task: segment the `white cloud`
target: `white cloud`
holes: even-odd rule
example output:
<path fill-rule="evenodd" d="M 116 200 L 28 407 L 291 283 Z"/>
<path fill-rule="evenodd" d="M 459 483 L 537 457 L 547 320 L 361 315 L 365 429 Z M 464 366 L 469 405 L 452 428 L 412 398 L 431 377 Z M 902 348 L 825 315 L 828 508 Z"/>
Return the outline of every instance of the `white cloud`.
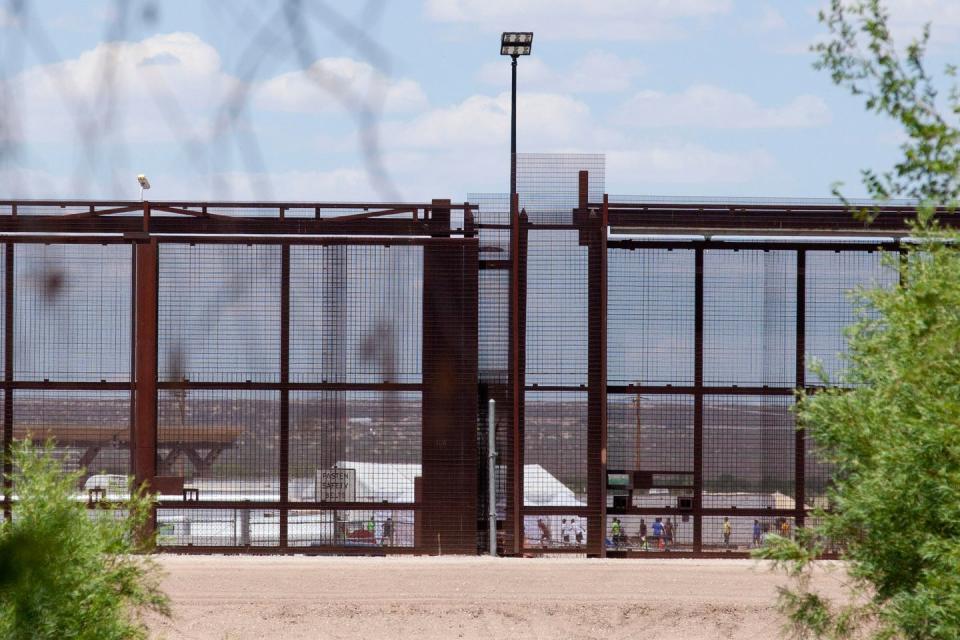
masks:
<path fill-rule="evenodd" d="M 536 38 L 561 39 L 660 40 L 684 35 L 684 21 L 709 17 L 730 12 L 733 0 L 610 0 L 587 2 L 578 0 L 426 0 L 425 8 L 427 16 L 435 21 L 477 25 L 487 31 L 501 31 L 506 24 L 519 30 L 533 30 Z"/>
<path fill-rule="evenodd" d="M 525 89 L 559 92 L 584 93 L 618 92 L 630 89 L 635 79 L 645 71 L 644 65 L 636 59 L 625 59 L 611 53 L 600 51 L 590 51 L 565 70 L 556 70 L 548 66 L 542 59 L 533 57 L 523 62 L 522 71 L 523 85 Z M 509 74 L 502 63 L 491 62 L 483 66 L 478 74 L 479 80 L 492 85 L 503 85 L 509 83 Z"/>
<path fill-rule="evenodd" d="M 232 199 L 263 198 L 265 194 L 257 185 L 269 185 L 272 197 L 286 200 L 323 201 L 363 201 L 376 200 L 376 191 L 370 183 L 366 172 L 360 167 L 345 167 L 328 170 L 295 170 L 253 174 L 241 172 L 222 173 L 216 176 L 217 189 L 212 193 L 209 178 L 204 184 L 177 186 L 178 194 L 168 196 L 197 198 L 196 193 L 210 193 L 214 197 L 228 197 Z"/>
<path fill-rule="evenodd" d="M 0 177 L 0 187 L 12 194 L 43 196 L 136 197 L 128 177 L 141 170 L 150 172 L 154 198 L 256 198 L 369 200 L 378 198 L 347 128 L 322 134 L 333 137 L 318 145 L 316 135 L 304 134 L 288 157 L 302 159 L 296 170 L 223 172 L 221 168 L 235 166 L 229 158 L 218 163 L 215 154 L 230 155 L 226 141 L 214 138 L 224 98 L 237 89 L 249 89 L 255 113 L 251 126 L 284 124 L 282 112 L 317 112 L 335 106 L 302 72 L 287 73 L 250 87 L 226 73 L 218 51 L 191 33 L 157 35 L 140 42 L 104 43 L 72 60 L 28 70 L 10 82 L 20 98 L 21 135 L 34 147 L 54 140 L 84 158 L 70 111 L 80 105 L 81 114 L 101 114 L 105 69 L 112 69 L 117 116 L 110 127 L 97 133 L 118 142 L 136 143 L 126 157 L 111 157 L 73 181 L 37 170 L 65 165 L 45 159 L 29 148 L 30 169 Z M 594 51 L 564 70 L 525 64 L 525 83 L 553 90 L 525 91 L 519 96 L 518 133 L 521 150 L 550 152 L 611 150 L 609 183 L 638 188 L 645 184 L 719 184 L 746 181 L 763 174 L 775 164 L 766 152 L 731 153 L 695 145 L 650 143 L 635 136 L 653 120 L 685 126 L 809 126 L 829 116 L 819 99 L 806 96 L 778 108 L 761 107 L 748 97 L 708 86 L 699 103 L 694 89 L 677 95 L 642 92 L 629 102 L 639 110 L 619 113 L 631 117 L 612 131 L 575 92 L 628 90 L 641 70 L 638 62 Z M 404 198 L 461 197 L 469 191 L 505 190 L 510 118 L 510 92 L 472 96 L 445 106 L 430 108 L 419 86 L 411 80 L 387 80 L 363 63 L 339 57 L 321 61 L 324 71 L 355 88 L 370 82 L 383 85 L 390 117 L 381 124 L 382 161 Z M 194 139 L 200 158 L 178 170 L 149 170 L 150 154 L 157 154 L 160 166 L 169 166 L 168 149 L 158 149 L 156 143 Z M 278 142 L 265 136 L 259 142 L 270 151 Z M 336 145 L 350 137 L 350 146 Z M 269 193 L 257 187 L 269 183 Z"/>
<path fill-rule="evenodd" d="M 175 173 L 151 172 L 150 177 L 153 187 L 149 194 L 151 199 L 217 200 L 221 199 L 236 200 L 270 198 L 274 199 L 328 201 L 363 201 L 376 200 L 376 192 L 370 183 L 366 172 L 361 167 L 346 167 L 327 170 L 296 170 L 261 173 L 249 172 L 213 172 L 206 174 L 195 172 Z M 129 177 L 137 174 L 133 168 L 118 169 L 125 179 L 120 190 L 109 181 L 77 182 L 48 171 L 15 167 L 0 168 L 0 191 L 10 198 L 137 198 L 137 184 Z"/>
<path fill-rule="evenodd" d="M 474 95 L 455 105 L 431 110 L 409 121 L 384 123 L 383 134 L 385 144 L 402 148 L 435 148 L 503 146 L 509 139 L 510 115 L 510 94 L 505 92 L 496 96 Z M 580 143 L 592 132 L 593 126 L 588 106 L 568 96 L 555 94 L 529 92 L 518 96 L 518 137 L 523 139 L 525 148 Z"/>
<path fill-rule="evenodd" d="M 759 33 L 767 33 L 784 29 L 788 25 L 782 14 L 776 9 L 769 5 L 764 5 L 760 9 L 759 13 L 745 22 L 745 26 L 748 31 Z"/>
<path fill-rule="evenodd" d="M 888 5 L 891 16 L 890 24 L 896 43 L 905 46 L 911 40 L 921 35 L 923 26 L 927 23 L 931 23 L 931 47 L 942 54 L 948 47 L 960 43 L 960 3 L 955 0 L 888 0 Z M 949 49 L 950 55 L 954 53 L 954 49 Z"/>
<path fill-rule="evenodd" d="M 391 112 L 408 112 L 421 110 L 427 106 L 427 99 L 419 84 L 411 79 L 391 79 L 384 76 L 367 63 L 341 57 L 319 59 L 309 69 L 285 73 L 270 79 L 256 89 L 256 103 L 261 108 L 282 111 L 310 113 L 344 109 L 344 105 L 335 94 L 353 96 L 352 101 L 360 100 L 374 105 L 383 104 L 383 110 Z"/>
<path fill-rule="evenodd" d="M 410 79 L 390 80 L 365 63 L 347 58 L 328 58 L 317 61 L 309 70 L 284 73 L 255 85 L 245 84 L 225 71 L 218 51 L 191 32 L 156 35 L 139 42 L 104 42 L 70 60 L 30 68 L 8 82 L 9 95 L 15 97 L 21 130 L 14 132 L 16 141 L 38 143 L 72 139 L 79 144 L 85 135 L 95 143 L 209 142 L 222 133 L 231 100 L 248 92 L 253 106 L 265 110 L 312 113 L 361 108 L 356 103 L 376 111 L 382 97 L 384 110 L 399 112 L 421 111 L 428 103 L 420 86 Z M 317 86 L 313 78 L 353 97 L 346 106 Z"/>
<path fill-rule="evenodd" d="M 890 15 L 889 23 L 895 42 L 904 46 L 911 40 L 919 36 L 925 24 L 931 23 L 931 44 L 939 47 L 960 42 L 960 3 L 956 0 L 886 0 L 884 4 Z M 827 10 L 830 4 L 825 0 L 820 0 L 819 9 Z"/>
<path fill-rule="evenodd" d="M 774 158 L 765 150 L 753 150 L 745 152 L 720 152 L 695 144 L 643 146 L 641 150 L 607 152 L 606 182 L 617 190 L 649 191 L 649 184 L 682 184 L 691 185 L 744 183 L 760 178 L 776 166 Z"/>
<path fill-rule="evenodd" d="M 619 108 L 615 118 L 621 124 L 639 127 L 694 127 L 724 129 L 799 128 L 822 126 L 830 122 L 830 113 L 826 104 L 821 98 L 811 95 L 800 95 L 781 107 L 765 107 L 760 105 L 750 96 L 710 85 L 694 85 L 681 93 L 670 94 L 654 91 L 644 91 L 637 93 Z"/>
<path fill-rule="evenodd" d="M 73 59 L 28 69 L 12 80 L 9 85 L 22 113 L 22 138 L 32 142 L 69 139 L 71 135 L 88 136 L 97 143 L 111 137 L 126 142 L 168 141 L 209 136 L 213 128 L 215 109 L 220 99 L 236 86 L 236 81 L 222 71 L 220 56 L 214 48 L 192 33 L 173 33 L 150 37 L 140 42 L 120 42 L 102 43 Z"/>

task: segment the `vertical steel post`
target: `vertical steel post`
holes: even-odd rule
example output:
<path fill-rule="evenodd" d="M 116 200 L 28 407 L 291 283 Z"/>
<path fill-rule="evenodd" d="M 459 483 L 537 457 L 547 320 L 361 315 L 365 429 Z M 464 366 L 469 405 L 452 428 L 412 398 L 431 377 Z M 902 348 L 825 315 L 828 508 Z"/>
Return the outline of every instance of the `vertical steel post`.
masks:
<path fill-rule="evenodd" d="M 587 523 L 588 554 L 604 557 L 606 553 L 605 539 L 606 527 L 606 458 L 607 454 L 606 431 L 606 297 L 606 201 L 600 213 L 588 211 L 589 176 L 587 171 L 580 171 L 578 183 L 578 206 L 583 226 L 581 236 L 588 240 L 588 271 L 587 276 L 588 308 L 587 419 L 587 503 L 590 516 Z"/>
<path fill-rule="evenodd" d="M 523 436 L 522 419 L 524 382 L 522 373 L 521 318 L 523 311 L 521 301 L 521 280 L 524 263 L 521 256 L 523 228 L 518 211 L 516 196 L 511 196 L 511 238 L 510 323 L 510 340 L 509 347 L 510 369 L 511 426 L 510 451 L 512 456 L 507 500 L 508 508 L 507 521 L 512 538 L 511 553 L 515 555 L 520 554 L 523 543 Z"/>
<path fill-rule="evenodd" d="M 6 384 L 3 402 L 3 454 L 4 518 L 9 521 L 12 516 L 11 508 L 12 490 L 10 475 L 13 470 L 10 454 L 13 438 L 13 390 L 11 384 L 13 380 L 14 348 L 14 255 L 15 244 L 7 242 L 5 246 L 4 301 L 4 380 Z"/>
<path fill-rule="evenodd" d="M 797 389 L 805 389 L 805 291 L 806 251 L 800 248 L 797 252 L 796 273 L 796 351 L 795 358 L 796 362 L 795 385 Z M 797 429 L 795 435 L 795 473 L 796 527 L 803 527 L 805 519 L 805 469 L 806 437 L 805 430 Z"/>
<path fill-rule="evenodd" d="M 511 57 L 511 139 L 510 184 L 511 260 L 511 283 L 510 372 L 512 404 L 512 442 L 510 447 L 512 455 L 512 473 L 507 474 L 512 483 L 508 490 L 508 511 L 507 520 L 513 540 L 511 553 L 520 554 L 523 544 L 523 417 L 524 378 L 521 372 L 523 355 L 521 330 L 523 310 L 521 306 L 522 275 L 520 270 L 525 267 L 525 262 L 521 260 L 521 236 L 524 232 L 521 228 L 522 223 L 516 184 L 517 179 L 516 160 L 516 130 L 517 54 Z"/>
<path fill-rule="evenodd" d="M 157 450 L 157 382 L 158 338 L 158 247 L 156 238 L 136 244 L 134 248 L 136 256 L 136 284 L 134 294 L 136 300 L 135 351 L 135 419 L 132 436 L 133 452 L 133 468 L 136 485 L 151 484 L 156 474 Z M 155 522 L 155 512 L 149 527 L 148 534 L 152 533 Z M 149 204 L 144 202 L 145 220 L 148 219 Z"/>
<path fill-rule="evenodd" d="M 285 549 L 288 545 L 288 519 L 289 511 L 287 507 L 289 500 L 289 357 L 290 311 L 290 245 L 285 243 L 281 245 L 280 318 L 280 381 L 281 385 L 279 414 L 280 422 L 279 444 L 280 518 L 279 546 Z"/>
<path fill-rule="evenodd" d="M 493 398 L 488 403 L 488 507 L 489 529 L 489 555 L 496 557 L 497 553 L 497 534 L 496 529 L 497 521 L 496 498 L 496 420 L 496 402 Z"/>
<path fill-rule="evenodd" d="M 422 346 L 422 421 L 421 456 L 422 499 L 418 501 L 423 546 L 419 550 L 430 553 L 476 554 L 478 548 L 479 476 L 477 377 L 479 244 L 475 239 L 461 244 L 446 244 L 442 238 L 425 243 L 423 251 Z M 449 201 L 442 201 L 445 209 L 449 211 Z"/>
<path fill-rule="evenodd" d="M 704 351 L 703 347 L 704 329 L 703 323 L 704 315 L 704 250 L 699 248 L 695 250 L 695 300 L 694 391 L 694 441 L 693 445 L 694 463 L 694 504 L 693 551 L 697 553 L 702 552 L 703 473 L 703 440 L 704 418 L 703 367 Z"/>
<path fill-rule="evenodd" d="M 904 276 L 908 258 L 906 250 L 900 245 L 898 248 L 898 285 L 903 287 L 905 283 Z M 897 245 L 901 242 L 897 239 Z"/>

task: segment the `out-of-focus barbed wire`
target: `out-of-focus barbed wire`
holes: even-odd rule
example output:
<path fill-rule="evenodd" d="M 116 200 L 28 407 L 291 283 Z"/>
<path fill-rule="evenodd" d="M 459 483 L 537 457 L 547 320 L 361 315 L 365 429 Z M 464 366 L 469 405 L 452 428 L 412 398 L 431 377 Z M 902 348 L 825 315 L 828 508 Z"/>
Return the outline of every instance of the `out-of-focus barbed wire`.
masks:
<path fill-rule="evenodd" d="M 357 146 L 375 196 L 392 201 L 401 199 L 382 161 L 379 126 L 386 98 L 385 83 L 391 74 L 391 56 L 372 35 L 386 8 L 382 0 L 372 0 L 350 7 L 357 12 L 350 17 L 322 0 L 232 0 L 228 3 L 211 0 L 201 4 L 207 32 L 232 43 L 230 52 L 221 52 L 223 70 L 232 78 L 214 104 L 212 125 L 198 120 L 184 100 L 184 92 L 161 74 L 150 74 L 149 81 L 122 73 L 124 48 L 105 45 L 92 77 L 73 78 L 56 39 L 28 0 L 6 0 L 0 18 L 7 31 L 0 48 L 0 172 L 17 170 L 31 144 L 24 125 L 32 110 L 14 84 L 27 70 L 28 55 L 38 63 L 64 111 L 68 112 L 72 139 L 60 141 L 65 153 L 75 157 L 70 188 L 77 195 L 92 187 L 101 196 L 107 187 L 97 182 L 107 172 L 110 193 L 117 198 L 130 191 L 129 177 L 118 171 L 143 157 L 134 140 L 124 140 L 125 122 L 134 121 L 138 127 L 166 127 L 175 132 L 176 149 L 174 163 L 208 179 L 214 197 L 228 201 L 237 185 L 224 177 L 222 170 L 237 158 L 249 181 L 248 190 L 259 200 L 288 197 L 274 190 L 263 150 L 272 142 L 259 134 L 250 115 L 257 85 L 281 67 L 291 63 L 311 83 L 334 100 L 350 117 L 357 128 Z M 175 10 L 156 0 L 111 0 L 100 44 L 137 42 L 155 33 L 163 11 Z M 218 295 L 200 304 L 199 317 L 216 319 L 230 316 L 251 295 L 248 270 L 216 268 L 223 278 Z M 393 379 L 397 364 L 395 328 L 382 321 L 359 340 L 360 356 L 369 366 L 380 365 L 387 379 Z M 319 55 L 321 41 L 327 51 L 331 42 L 374 69 L 366 86 L 357 86 L 325 67 Z M 194 364 L 179 345 L 171 345 L 161 356 L 168 380 L 183 380 Z M 43 289 L 51 301 L 63 296 L 69 282 L 66 263 L 51 266 Z M 123 97 L 145 93 L 162 122 L 140 123 L 143 114 L 131 111 Z M 336 277 L 346 265 L 347 254 L 336 248 L 328 258 L 336 266 L 325 286 L 340 290 L 345 284 Z M 342 311 L 331 315 L 328 340 L 336 343 L 346 321 Z M 181 422 L 185 421 L 186 390 L 174 394 Z M 386 286 L 391 292 L 398 287 L 400 269 L 389 268 Z M 258 252 L 253 269 L 270 269 L 270 261 Z M 40 192 L 31 184 L 31 196 L 55 197 L 58 193 Z M 318 353 L 318 362 L 330 357 Z M 216 321 L 207 331 L 216 331 Z"/>
<path fill-rule="evenodd" d="M 351 6 L 352 16 L 321 0 L 274 0 L 270 2 L 239 0 L 223 3 L 210 0 L 200 5 L 209 17 L 207 27 L 229 34 L 229 41 L 238 43 L 224 60 L 224 69 L 235 79 L 218 99 L 212 127 L 203 127 L 183 104 L 178 90 L 159 75 L 151 76 L 147 93 L 163 122 L 149 124 L 153 127 L 164 126 L 175 132 L 179 147 L 176 162 L 209 179 L 214 194 L 228 200 L 235 185 L 224 179 L 219 170 L 234 157 L 239 160 L 250 183 L 247 188 L 260 200 L 276 197 L 263 150 L 271 142 L 259 134 L 251 119 L 253 92 L 259 80 L 278 66 L 292 62 L 305 78 L 339 104 L 355 123 L 358 147 L 373 193 L 384 200 L 401 199 L 382 159 L 379 126 L 386 98 L 386 82 L 391 74 L 391 56 L 372 35 L 386 8 L 383 0 L 371 0 Z M 123 122 L 139 115 L 126 112 L 121 98 L 130 79 L 118 73 L 118 48 L 104 47 L 105 55 L 99 57 L 93 86 L 84 91 L 63 65 L 57 42 L 28 0 L 6 0 L 0 11 L 0 27 L 5 27 L 0 65 L 0 172 L 17 172 L 30 141 L 24 138 L 24 123 L 31 110 L 18 93 L 13 81 L 24 72 L 28 54 L 37 60 L 71 121 L 73 140 L 61 141 L 76 156 L 71 188 L 76 194 L 88 189 L 100 170 L 112 173 L 111 194 L 118 195 L 129 190 L 116 169 L 130 165 L 132 142 L 123 139 Z M 133 42 L 152 34 L 152 29 L 173 6 L 154 0 L 112 0 L 100 43 Z M 325 68 L 318 52 L 331 41 L 374 69 L 365 87 L 357 86 Z"/>

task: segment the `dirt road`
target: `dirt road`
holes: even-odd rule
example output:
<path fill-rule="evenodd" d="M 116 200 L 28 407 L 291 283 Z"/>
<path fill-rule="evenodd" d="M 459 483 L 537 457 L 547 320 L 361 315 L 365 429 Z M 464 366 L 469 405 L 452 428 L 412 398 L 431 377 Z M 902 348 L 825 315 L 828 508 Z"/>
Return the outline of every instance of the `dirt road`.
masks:
<path fill-rule="evenodd" d="M 163 584 L 173 601 L 174 619 L 153 623 L 160 637 L 175 639 L 301 639 L 330 638 L 445 640 L 453 638 L 568 639 L 669 639 L 775 638 L 782 623 L 773 608 L 775 589 L 783 580 L 752 560 L 644 560 L 437 558 L 376 558 L 160 556 L 160 563 L 167 574 Z M 837 592 L 843 575 L 837 570 L 829 572 L 820 580 L 827 592 Z"/>

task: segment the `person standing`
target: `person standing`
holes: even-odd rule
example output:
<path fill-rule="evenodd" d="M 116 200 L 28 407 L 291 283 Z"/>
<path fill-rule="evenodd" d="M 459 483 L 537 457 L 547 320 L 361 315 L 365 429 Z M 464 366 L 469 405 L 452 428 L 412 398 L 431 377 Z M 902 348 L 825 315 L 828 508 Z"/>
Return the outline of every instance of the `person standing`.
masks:
<path fill-rule="evenodd" d="M 652 532 L 657 544 L 658 549 L 663 550 L 664 546 L 664 538 L 663 540 L 664 530 L 662 520 L 660 517 L 656 517 L 654 522 L 652 526 Z"/>
<path fill-rule="evenodd" d="M 618 517 L 614 517 L 611 527 L 611 534 L 613 546 L 616 548 L 620 548 L 621 544 L 622 532 L 622 526 Z"/>
<path fill-rule="evenodd" d="M 665 550 L 669 551 L 670 545 L 673 541 L 674 535 L 674 525 L 671 518 L 668 517 L 666 523 L 664 527 L 664 534 L 666 543 Z"/>
<path fill-rule="evenodd" d="M 791 527 L 788 519 L 784 517 L 782 520 L 780 527 L 780 533 L 781 537 L 786 538 L 790 538 L 791 532 Z"/>
<path fill-rule="evenodd" d="M 584 532 L 578 518 L 571 520 L 571 527 L 574 533 L 576 544 L 578 546 L 582 545 L 584 537 Z"/>
<path fill-rule="evenodd" d="M 382 530 L 383 534 L 381 540 L 381 544 L 385 546 L 393 546 L 394 542 L 394 524 L 391 516 L 388 516 L 386 520 L 384 521 Z"/>
<path fill-rule="evenodd" d="M 647 540 L 648 529 L 644 519 L 641 517 L 639 528 L 639 534 L 642 551 L 649 551 L 649 546 Z"/>
<path fill-rule="evenodd" d="M 732 532 L 732 526 L 729 521 L 729 517 L 724 516 L 722 527 L 722 532 L 724 543 L 725 548 L 730 549 L 730 540 Z"/>
<path fill-rule="evenodd" d="M 762 547 L 762 529 L 759 520 L 755 519 L 753 525 L 753 546 L 757 548 Z"/>
<path fill-rule="evenodd" d="M 542 518 L 538 518 L 538 527 L 540 534 L 540 542 L 542 547 L 545 548 L 552 543 L 552 533 L 548 524 Z"/>
<path fill-rule="evenodd" d="M 373 515 L 371 515 L 365 524 L 365 528 L 367 535 L 367 539 L 370 544 L 376 544 L 376 524 Z"/>
<path fill-rule="evenodd" d="M 564 518 L 561 525 L 561 536 L 562 542 L 564 546 L 569 546 L 571 540 L 572 520 L 568 525 L 568 520 Z"/>

